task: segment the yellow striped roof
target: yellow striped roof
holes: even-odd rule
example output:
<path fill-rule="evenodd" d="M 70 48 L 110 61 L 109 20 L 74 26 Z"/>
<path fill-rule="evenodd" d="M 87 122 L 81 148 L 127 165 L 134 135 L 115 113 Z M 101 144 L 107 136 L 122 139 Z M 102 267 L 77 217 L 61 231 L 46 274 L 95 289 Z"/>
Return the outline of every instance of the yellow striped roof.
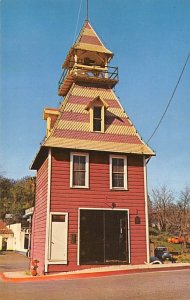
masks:
<path fill-rule="evenodd" d="M 47 154 L 48 147 L 53 147 L 88 151 L 92 150 L 97 151 L 102 151 L 131 154 L 140 154 L 148 156 L 152 156 L 155 155 L 154 151 L 142 140 L 136 129 L 125 112 L 118 99 L 112 89 L 107 86 L 105 82 L 95 84 L 82 82 L 76 81 L 78 82 L 73 82 L 72 86 L 63 100 L 58 110 L 59 114 L 56 121 L 52 120 L 51 126 L 53 126 L 48 133 L 48 135 L 41 144 L 41 148 L 32 164 L 32 168 L 38 168 L 38 165 L 43 156 L 44 150 Z M 68 67 L 70 60 L 73 56 L 76 50 L 94 51 L 105 54 L 109 61 L 113 54 L 110 50 L 106 48 L 88 21 L 85 21 L 84 25 L 75 43 L 67 56 L 63 67 Z M 97 99 L 100 99 L 105 109 L 104 132 L 91 132 L 90 116 L 91 106 Z"/>
<path fill-rule="evenodd" d="M 77 39 L 73 46 L 71 48 L 67 56 L 63 65 L 63 67 L 66 67 L 68 62 L 70 61 L 73 54 L 74 50 L 78 50 L 93 51 L 106 54 L 107 56 L 111 58 L 113 55 L 113 53 L 108 49 L 105 46 L 93 28 L 89 21 L 85 21 L 85 22 Z"/>
<path fill-rule="evenodd" d="M 110 54 L 114 54 L 108 49 L 107 49 L 93 28 L 89 21 L 85 21 L 85 22 L 77 39 L 73 47 L 75 49 L 88 50 L 100 52 Z M 84 43 L 83 41 L 84 39 Z"/>
<path fill-rule="evenodd" d="M 108 88 L 102 88 L 90 86 L 84 86 L 81 84 L 74 83 L 70 91 L 65 98 L 60 108 L 60 114 L 53 128 L 49 137 L 47 137 L 42 146 L 52 147 L 67 148 L 86 150 L 90 150 L 105 151 L 123 153 L 129 153 L 144 154 L 149 156 L 154 155 L 154 152 L 144 143 L 119 102 L 119 101 L 112 89 Z M 87 105 L 97 97 L 99 97 L 108 104 L 105 115 L 105 133 L 90 132 L 90 114 L 88 110 L 86 110 Z"/>

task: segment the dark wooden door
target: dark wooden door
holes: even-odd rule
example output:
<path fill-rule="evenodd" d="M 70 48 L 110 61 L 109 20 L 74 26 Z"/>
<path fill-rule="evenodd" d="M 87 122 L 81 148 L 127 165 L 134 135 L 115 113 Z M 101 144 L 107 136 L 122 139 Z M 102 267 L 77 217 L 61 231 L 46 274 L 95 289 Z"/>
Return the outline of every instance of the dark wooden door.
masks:
<path fill-rule="evenodd" d="M 128 262 L 128 237 L 127 235 L 128 214 L 126 211 L 102 210 L 81 210 L 80 215 L 80 264 L 99 264 Z"/>
<path fill-rule="evenodd" d="M 3 238 L 2 241 L 2 251 L 6 251 L 7 249 L 7 238 Z"/>

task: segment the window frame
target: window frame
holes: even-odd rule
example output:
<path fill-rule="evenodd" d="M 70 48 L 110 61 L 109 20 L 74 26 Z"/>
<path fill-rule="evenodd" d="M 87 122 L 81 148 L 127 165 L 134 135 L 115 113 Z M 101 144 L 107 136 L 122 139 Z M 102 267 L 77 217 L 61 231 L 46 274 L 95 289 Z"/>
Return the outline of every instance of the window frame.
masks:
<path fill-rule="evenodd" d="M 94 106 L 93 109 L 93 132 L 102 132 L 102 106 Z M 94 130 L 95 122 L 96 121 L 98 121 L 100 124 L 100 130 Z M 100 117 L 96 117 L 95 114 L 95 110 L 98 109 L 100 110 Z"/>
<path fill-rule="evenodd" d="M 110 189 L 113 190 L 128 190 L 128 184 L 127 163 L 127 156 L 125 155 L 110 155 L 109 158 L 110 174 Z M 112 173 L 113 175 L 112 168 L 113 170 L 112 165 L 112 160 L 115 159 L 123 159 L 124 161 L 124 186 L 122 187 L 113 187 L 112 182 Z"/>
<path fill-rule="evenodd" d="M 90 108 L 90 130 L 91 132 L 100 133 L 104 133 L 105 131 L 105 109 L 104 105 L 92 105 L 94 106 Z M 94 109 L 95 107 L 99 107 L 101 110 L 101 130 L 99 131 L 94 130 Z"/>
<path fill-rule="evenodd" d="M 79 152 L 71 152 L 70 155 L 70 188 L 89 188 L 89 153 Z M 74 156 L 84 156 L 86 158 L 85 165 L 85 184 L 84 186 L 76 185 L 73 184 L 73 172 L 74 160 Z"/>

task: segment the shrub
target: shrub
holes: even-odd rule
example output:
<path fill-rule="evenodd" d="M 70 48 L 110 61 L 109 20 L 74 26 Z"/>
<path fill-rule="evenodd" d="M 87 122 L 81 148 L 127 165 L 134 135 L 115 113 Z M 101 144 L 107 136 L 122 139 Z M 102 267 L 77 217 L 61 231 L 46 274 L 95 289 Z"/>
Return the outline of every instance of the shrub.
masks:
<path fill-rule="evenodd" d="M 177 262 L 186 263 L 184 262 L 189 262 L 190 264 L 190 254 L 182 254 L 178 256 L 176 256 L 177 260 Z"/>

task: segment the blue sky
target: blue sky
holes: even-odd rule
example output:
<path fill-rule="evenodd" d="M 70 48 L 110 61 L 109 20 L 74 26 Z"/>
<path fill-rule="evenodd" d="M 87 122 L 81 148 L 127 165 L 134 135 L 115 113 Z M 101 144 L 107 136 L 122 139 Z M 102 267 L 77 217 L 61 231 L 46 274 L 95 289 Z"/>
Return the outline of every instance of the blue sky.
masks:
<path fill-rule="evenodd" d="M 34 174 L 28 167 L 34 157 L 45 134 L 45 123 L 42 119 L 42 114 L 44 107 L 57 107 L 61 99 L 57 94 L 57 85 L 62 72 L 61 65 L 73 41 L 75 34 L 80 3 L 82 3 L 77 30 L 77 35 L 83 24 L 85 17 L 85 0 L 22 0 L 1 0 L 0 5 L 1 17 L 1 92 L 0 109 L 1 113 L 0 126 L 0 172 L 5 176 L 15 179 Z M 116 93 L 130 118 L 145 141 L 147 141 L 155 128 L 168 102 L 190 49 L 190 0 L 102 0 L 89 0 L 89 20 L 107 47 L 115 53 L 111 65 L 119 67 L 119 83 L 116 88 Z M 148 163 L 148 173 L 149 189 L 165 184 L 170 188 L 176 191 L 183 189 L 190 181 L 190 61 L 189 61 L 172 103 L 159 129 L 152 139 L 149 144 L 156 152 L 157 156 Z"/>

